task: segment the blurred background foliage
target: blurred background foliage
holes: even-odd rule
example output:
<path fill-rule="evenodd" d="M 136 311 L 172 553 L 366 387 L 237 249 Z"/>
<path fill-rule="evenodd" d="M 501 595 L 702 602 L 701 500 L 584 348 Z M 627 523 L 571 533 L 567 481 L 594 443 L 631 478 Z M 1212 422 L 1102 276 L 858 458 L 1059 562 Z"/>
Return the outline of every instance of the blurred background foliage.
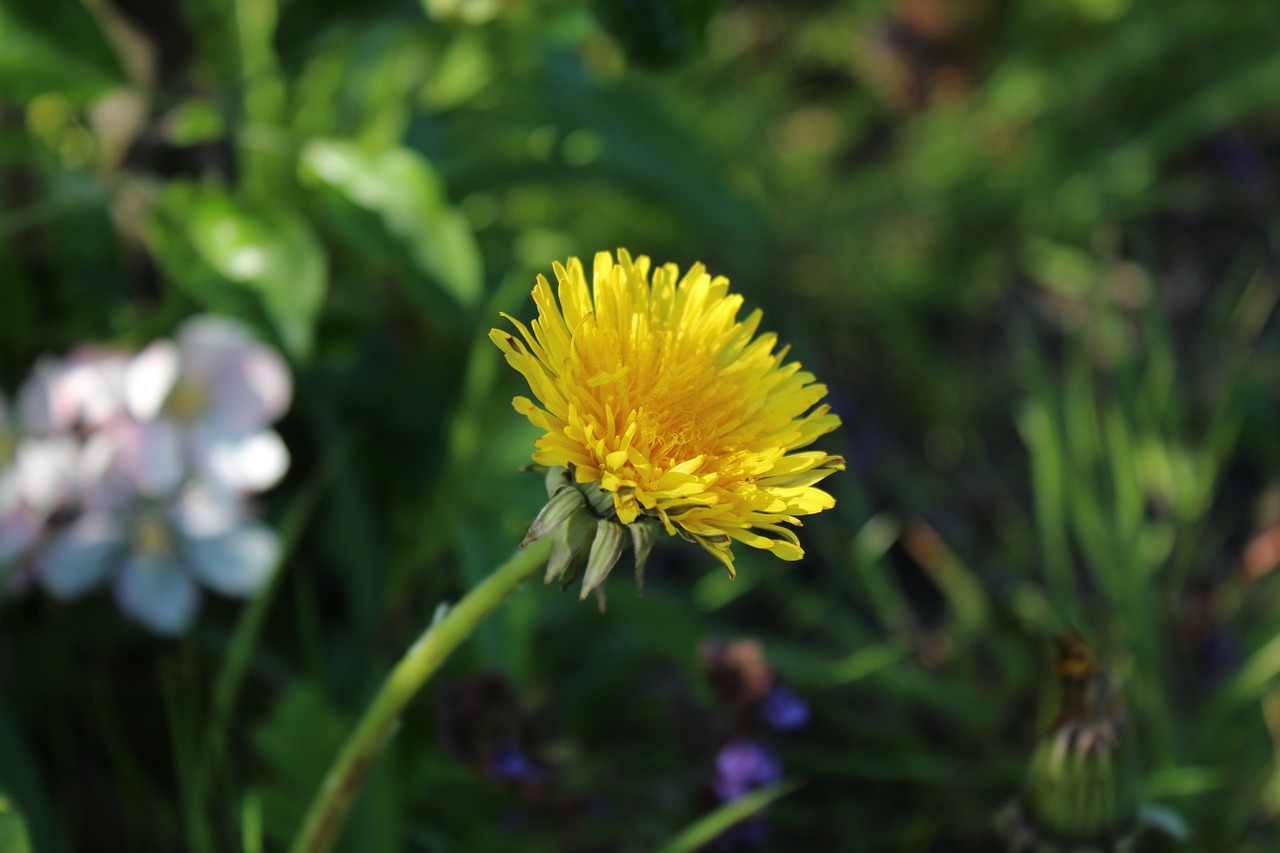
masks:
<path fill-rule="evenodd" d="M 343 842 L 347 851 L 648 850 L 710 810 L 714 753 L 750 724 L 715 701 L 697 652 L 707 638 L 759 637 L 769 662 L 813 710 L 806 729 L 770 736 L 795 789 L 770 808 L 771 849 L 993 850 L 992 816 L 1018 788 L 1032 747 L 1056 701 L 1046 661 L 1053 633 L 1078 627 L 1121 673 L 1140 738 L 1145 796 L 1183 814 L 1197 850 L 1276 850 L 1280 809 L 1280 443 L 1280 336 L 1276 327 L 1280 68 L 1274 0 L 1045 0 L 803 0 L 365 0 L 0 0 L 0 386 L 11 393 L 38 356 L 94 339 L 143 344 L 201 309 L 243 318 L 290 357 L 299 388 L 282 430 L 295 458 L 290 478 L 266 500 L 290 551 L 278 580 L 249 605 L 220 602 L 182 642 L 160 641 L 120 621 L 104 597 L 67 607 L 33 595 L 0 605 L 0 785 L 25 818 L 37 850 L 271 850 L 288 840 L 332 753 L 382 675 L 444 600 L 453 600 L 510 552 L 541 503 L 540 478 L 520 474 L 534 434 L 507 403 L 518 384 L 484 336 L 500 310 L 527 316 L 532 278 L 556 260 L 615 246 L 724 273 L 829 387 L 846 426 L 825 447 L 851 459 L 851 473 L 828 481 L 840 504 L 805 527 L 808 558 L 796 567 L 744 552 L 736 583 L 678 542 L 654 552 L 643 598 L 617 584 L 606 616 L 553 589 L 531 588 L 504 605 L 413 707 L 372 777 Z M 541 769 L 514 781 L 485 763 L 497 744 L 517 747 Z"/>

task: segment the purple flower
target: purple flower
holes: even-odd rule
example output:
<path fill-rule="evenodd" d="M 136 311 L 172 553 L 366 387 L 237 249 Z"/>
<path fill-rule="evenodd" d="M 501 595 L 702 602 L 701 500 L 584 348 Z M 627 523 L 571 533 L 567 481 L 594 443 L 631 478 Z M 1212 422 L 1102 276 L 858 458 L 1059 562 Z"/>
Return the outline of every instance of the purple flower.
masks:
<path fill-rule="evenodd" d="M 713 787 L 717 797 L 723 802 L 734 801 L 754 789 L 777 781 L 781 775 L 781 764 L 772 751 L 758 743 L 746 740 L 735 740 L 724 746 L 716 756 L 715 765 L 716 772 Z"/>
<path fill-rule="evenodd" d="M 782 684 L 776 684 L 766 696 L 761 707 L 762 714 L 768 723 L 776 729 L 782 731 L 798 729 L 803 727 L 808 723 L 810 712 L 808 704 L 799 696 Z"/>
<path fill-rule="evenodd" d="M 538 767 L 524 752 L 513 746 L 508 745 L 499 748 L 490 759 L 488 763 L 489 772 L 494 776 L 501 779 L 516 781 L 536 778 L 541 775 Z"/>

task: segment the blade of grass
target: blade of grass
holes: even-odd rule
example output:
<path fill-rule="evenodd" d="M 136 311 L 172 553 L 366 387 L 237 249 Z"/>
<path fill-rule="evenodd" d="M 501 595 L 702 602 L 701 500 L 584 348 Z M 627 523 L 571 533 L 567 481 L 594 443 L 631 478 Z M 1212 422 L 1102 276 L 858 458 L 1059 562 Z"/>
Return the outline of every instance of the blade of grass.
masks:
<path fill-rule="evenodd" d="M 202 809 L 207 807 L 210 791 L 215 788 L 222 769 L 229 726 L 248 664 L 272 603 L 282 582 L 283 572 L 317 506 L 348 460 L 352 446 L 349 436 L 344 433 L 333 443 L 293 500 L 279 528 L 280 546 L 276 564 L 267 582 L 244 608 L 228 646 L 211 695 L 212 711 L 199 760 L 200 771 L 192 783 L 195 788 L 193 797 Z"/>
<path fill-rule="evenodd" d="M 783 782 L 773 786 L 759 789 L 724 805 L 699 819 L 658 849 L 657 853 L 690 853 L 699 849 L 733 826 L 752 816 L 774 801 L 799 788 L 795 782 Z"/>
<path fill-rule="evenodd" d="M 27 827 L 38 850 L 64 849 L 65 844 L 56 827 L 53 808 L 34 755 L 4 704 L 0 702 L 0 754 L 5 758 L 0 764 L 0 781 L 8 790 L 9 796 L 24 813 Z"/>
<path fill-rule="evenodd" d="M 769 657 L 785 675 L 788 680 L 798 686 L 821 688 L 848 685 L 869 677 L 906 659 L 911 653 L 910 647 L 901 640 L 892 639 L 867 645 L 839 658 L 832 659 L 797 644 L 769 642 Z"/>
<path fill-rule="evenodd" d="M 850 562 L 862 593 L 873 604 L 872 609 L 880 626 L 890 632 L 904 632 L 910 630 L 914 621 L 909 608 L 900 590 L 896 588 L 882 561 L 901 534 L 901 524 L 895 517 L 883 512 L 869 518 L 854 536 L 849 545 Z"/>
<path fill-rule="evenodd" d="M 957 639 L 967 642 L 980 636 L 989 622 L 990 604 L 985 588 L 978 579 L 928 522 L 922 519 L 914 522 L 907 528 L 901 540 L 906 551 L 927 573 L 949 604 Z"/>
<path fill-rule="evenodd" d="M 30 853 L 33 849 L 25 820 L 14 804 L 0 791 L 0 848 L 11 853 Z"/>
<path fill-rule="evenodd" d="M 334 481 L 337 473 L 348 460 L 351 444 L 348 436 L 343 436 L 331 446 L 317 469 L 299 491 L 279 527 L 280 549 L 277 564 L 268 581 L 256 594 L 242 613 L 229 645 L 213 691 L 213 714 L 209 734 L 205 777 L 213 775 L 221 761 L 227 728 L 251 653 L 256 644 L 268 611 L 282 581 L 284 566 L 296 547 L 302 533 L 320 501 Z"/>
<path fill-rule="evenodd" d="M 1232 705 L 1240 705 L 1258 701 L 1266 689 L 1280 673 L 1280 636 L 1276 636 L 1251 655 L 1241 667 L 1238 674 L 1225 689 L 1222 694 L 1223 700 Z"/>
<path fill-rule="evenodd" d="M 170 744 L 186 836 L 187 849 L 201 853 L 213 853 L 215 848 L 211 826 L 204 811 L 197 752 L 190 709 L 183 705 L 183 679 L 181 673 L 181 661 L 175 657 L 157 662 L 157 674 L 169 728 Z"/>
<path fill-rule="evenodd" d="M 241 831 L 242 845 L 244 853 L 263 853 L 264 847 L 264 831 L 262 801 L 261 793 L 253 792 L 244 798 L 241 810 Z"/>
<path fill-rule="evenodd" d="M 483 449 L 481 440 L 484 435 L 484 407 L 491 399 L 500 375 L 500 354 L 483 333 L 471 336 L 473 340 L 462 379 L 460 395 L 453 408 L 447 428 L 447 448 L 444 468 L 438 476 L 436 486 L 428 497 L 422 517 L 435 520 L 421 542 L 407 550 L 407 556 L 393 567 L 390 582 L 392 598 L 398 597 L 419 569 L 435 560 L 439 553 L 453 544 L 453 537 L 439 535 L 439 531 L 452 529 L 459 510 L 456 495 L 467 492 L 462 486 L 469 476 L 478 453 Z M 521 298 L 528 299 L 529 275 L 513 272 L 504 278 L 480 313 L 480 332 L 504 308 L 509 308 Z"/>

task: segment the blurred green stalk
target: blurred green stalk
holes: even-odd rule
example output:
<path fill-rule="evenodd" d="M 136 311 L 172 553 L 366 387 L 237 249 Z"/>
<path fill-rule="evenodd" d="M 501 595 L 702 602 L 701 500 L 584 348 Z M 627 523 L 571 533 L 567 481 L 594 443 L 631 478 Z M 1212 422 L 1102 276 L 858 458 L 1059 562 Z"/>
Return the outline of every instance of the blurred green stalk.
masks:
<path fill-rule="evenodd" d="M 335 843 L 346 816 L 367 774 L 393 731 L 403 709 L 453 650 L 471 635 L 481 621 L 545 563 L 553 540 L 549 537 L 523 548 L 429 627 L 409 649 L 392 671 L 338 755 L 323 781 L 291 849 L 295 853 L 325 853 Z"/>

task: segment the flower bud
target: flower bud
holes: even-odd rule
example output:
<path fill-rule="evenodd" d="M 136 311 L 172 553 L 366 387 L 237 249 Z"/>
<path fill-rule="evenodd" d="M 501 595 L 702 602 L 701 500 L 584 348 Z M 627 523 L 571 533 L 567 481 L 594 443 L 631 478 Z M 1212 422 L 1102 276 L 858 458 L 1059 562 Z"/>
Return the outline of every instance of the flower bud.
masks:
<path fill-rule="evenodd" d="M 1052 666 L 1063 691 L 1061 708 L 1035 750 L 1022 795 L 997 818 L 997 826 L 1013 851 L 1034 851 L 1038 853 L 1079 853 L 1123 850 L 1131 842 L 1139 825 L 1138 770 L 1129 720 L 1116 679 L 1077 634 L 1060 636 Z"/>

